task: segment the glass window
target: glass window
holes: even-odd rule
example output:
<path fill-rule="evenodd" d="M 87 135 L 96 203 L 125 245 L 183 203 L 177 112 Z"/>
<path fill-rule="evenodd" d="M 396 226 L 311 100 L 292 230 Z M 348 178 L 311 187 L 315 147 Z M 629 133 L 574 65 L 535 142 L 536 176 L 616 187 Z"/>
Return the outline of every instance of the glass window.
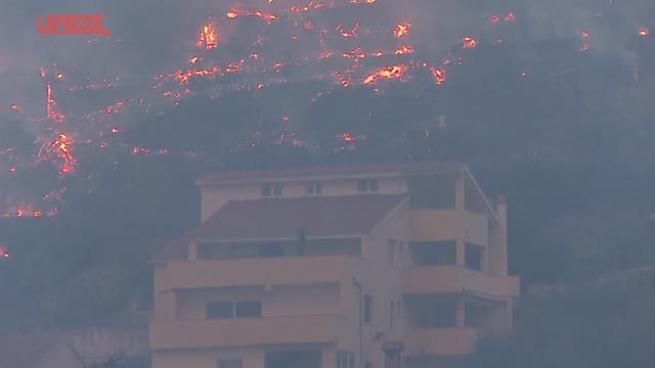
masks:
<path fill-rule="evenodd" d="M 364 298 L 364 322 L 369 323 L 372 321 L 373 305 L 373 299 L 371 295 L 365 295 Z"/>
<path fill-rule="evenodd" d="M 306 192 L 306 194 L 322 194 L 322 183 L 318 182 L 309 182 L 305 184 Z"/>
<path fill-rule="evenodd" d="M 282 193 L 282 184 L 278 183 L 277 183 L 273 185 L 273 195 L 278 196 L 280 196 Z"/>
<path fill-rule="evenodd" d="M 369 191 L 378 191 L 378 183 L 377 179 L 370 179 L 368 185 L 368 186 Z"/>
<path fill-rule="evenodd" d="M 483 249 L 481 246 L 467 243 L 465 246 L 465 263 L 467 268 L 480 271 L 482 270 Z"/>
<path fill-rule="evenodd" d="M 265 196 L 271 196 L 272 194 L 272 186 L 269 184 L 264 184 L 262 187 L 262 195 Z"/>
<path fill-rule="evenodd" d="M 431 266 L 454 265 L 456 264 L 456 243 L 455 239 L 450 241 L 424 242 L 412 242 L 410 245 L 411 256 L 413 264 L 420 266 Z"/>
<path fill-rule="evenodd" d="M 234 313 L 234 309 L 233 302 L 211 302 L 206 305 L 206 319 L 229 319 L 233 318 Z"/>
<path fill-rule="evenodd" d="M 257 301 L 245 301 L 241 302 L 235 302 L 235 314 L 236 318 L 257 318 L 261 317 L 261 302 Z"/>
<path fill-rule="evenodd" d="M 216 367 L 219 368 L 241 368 L 242 366 L 242 360 L 240 359 L 218 359 Z"/>
<path fill-rule="evenodd" d="M 368 191 L 368 184 L 366 179 L 359 179 L 357 183 L 357 190 L 360 192 L 364 192 Z"/>

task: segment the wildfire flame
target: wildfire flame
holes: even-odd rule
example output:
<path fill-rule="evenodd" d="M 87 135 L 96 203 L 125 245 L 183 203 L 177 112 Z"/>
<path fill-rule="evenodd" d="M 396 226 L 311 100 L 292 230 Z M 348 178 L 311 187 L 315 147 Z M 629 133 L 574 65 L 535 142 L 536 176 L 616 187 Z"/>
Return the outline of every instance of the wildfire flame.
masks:
<path fill-rule="evenodd" d="M 9 259 L 11 256 L 10 252 L 3 246 L 0 246 L 0 260 L 3 259 Z"/>
<path fill-rule="evenodd" d="M 409 33 L 411 29 L 411 24 L 406 22 L 402 22 L 402 23 L 397 24 L 394 29 L 394 35 L 397 39 L 401 39 L 407 36 Z"/>
<path fill-rule="evenodd" d="M 650 35 L 650 31 L 649 28 L 646 28 L 644 27 L 639 30 L 639 36 L 643 38 L 648 37 Z"/>
<path fill-rule="evenodd" d="M 447 78 L 447 75 L 445 69 L 438 67 L 431 67 L 430 69 L 434 82 L 438 85 L 442 85 L 446 82 Z"/>
<path fill-rule="evenodd" d="M 463 37 L 460 43 L 462 48 L 467 49 L 472 49 L 477 47 L 478 45 L 478 43 L 476 39 L 472 37 L 468 36 L 464 36 L 466 37 Z"/>
<path fill-rule="evenodd" d="M 215 49 L 218 45 L 218 33 L 214 25 L 211 21 L 204 25 L 202 29 L 199 37 L 196 43 L 196 47 L 201 48 L 207 50 Z"/>
<path fill-rule="evenodd" d="M 387 66 L 381 67 L 375 70 L 365 77 L 362 82 L 365 85 L 369 85 L 377 82 L 382 79 L 397 79 L 403 77 L 406 72 L 407 72 L 408 68 L 405 64 L 399 64 L 397 65 Z"/>

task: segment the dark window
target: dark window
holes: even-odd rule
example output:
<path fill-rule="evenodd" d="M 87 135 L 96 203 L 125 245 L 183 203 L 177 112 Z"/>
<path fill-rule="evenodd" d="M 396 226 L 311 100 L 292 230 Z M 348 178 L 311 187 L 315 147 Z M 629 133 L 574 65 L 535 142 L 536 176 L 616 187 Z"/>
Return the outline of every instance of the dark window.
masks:
<path fill-rule="evenodd" d="M 395 301 L 392 300 L 390 303 L 389 313 L 390 321 L 390 328 L 393 328 L 394 324 L 395 310 Z"/>
<path fill-rule="evenodd" d="M 230 257 L 235 258 L 251 258 L 259 256 L 259 248 L 250 244 L 239 244 L 230 246 Z"/>
<path fill-rule="evenodd" d="M 465 246 L 465 264 L 467 268 L 480 271 L 482 270 L 483 248 L 477 245 L 467 243 Z"/>
<path fill-rule="evenodd" d="M 272 188 L 270 184 L 264 184 L 262 187 L 262 195 L 265 196 L 271 196 L 272 194 Z"/>
<path fill-rule="evenodd" d="M 363 179 L 359 179 L 357 183 L 357 189 L 359 192 L 363 192 L 368 191 L 368 184 L 367 180 Z"/>
<path fill-rule="evenodd" d="M 282 257 L 286 255 L 285 249 L 283 245 L 281 244 L 262 244 L 260 247 L 259 251 L 259 255 L 262 257 Z"/>
<path fill-rule="evenodd" d="M 485 306 L 477 304 L 469 303 L 465 303 L 465 323 L 466 327 L 481 328 L 483 325 L 485 315 L 489 312 L 489 308 Z"/>
<path fill-rule="evenodd" d="M 412 260 L 415 265 L 422 266 L 431 266 L 452 265 L 456 265 L 456 241 L 450 241 L 426 242 L 415 242 L 411 243 L 411 250 Z"/>
<path fill-rule="evenodd" d="M 257 301 L 245 301 L 241 302 L 235 302 L 235 314 L 236 318 L 256 318 L 261 317 L 261 302 Z"/>
<path fill-rule="evenodd" d="M 233 302 L 212 302 L 207 304 L 206 309 L 206 319 L 229 319 L 233 318 L 234 311 L 234 307 Z"/>
<path fill-rule="evenodd" d="M 417 310 L 416 319 L 417 327 L 424 328 L 441 328 L 456 327 L 456 318 L 457 310 L 455 302 L 431 302 L 423 306 Z"/>
<path fill-rule="evenodd" d="M 282 193 L 282 184 L 277 183 L 273 185 L 273 195 L 278 196 L 280 196 Z"/>
<path fill-rule="evenodd" d="M 369 191 L 378 191 L 378 183 L 377 179 L 370 179 L 369 182 L 368 187 L 369 185 Z"/>
<path fill-rule="evenodd" d="M 262 195 L 266 197 L 273 196 L 280 196 L 282 193 L 282 184 L 280 183 L 276 183 L 272 184 L 264 184 L 262 187 Z"/>
<path fill-rule="evenodd" d="M 364 312 L 363 310 L 364 317 L 364 322 L 369 323 L 372 321 L 373 305 L 373 300 L 372 296 L 368 295 L 364 295 Z"/>
<path fill-rule="evenodd" d="M 306 188 L 306 193 L 309 194 L 322 194 L 322 184 L 319 182 L 309 182 L 305 184 Z"/>
<path fill-rule="evenodd" d="M 465 208 L 470 211 L 481 213 L 485 213 L 486 207 L 484 200 L 481 193 L 477 189 L 474 184 L 467 179 L 465 183 Z"/>
<path fill-rule="evenodd" d="M 410 178 L 409 183 L 410 198 L 412 208 L 425 209 L 451 209 L 455 208 L 455 188 L 456 178 L 444 176 L 419 176 Z"/>
<path fill-rule="evenodd" d="M 240 359 L 219 359 L 216 366 L 218 368 L 241 368 L 242 366 L 242 360 Z"/>

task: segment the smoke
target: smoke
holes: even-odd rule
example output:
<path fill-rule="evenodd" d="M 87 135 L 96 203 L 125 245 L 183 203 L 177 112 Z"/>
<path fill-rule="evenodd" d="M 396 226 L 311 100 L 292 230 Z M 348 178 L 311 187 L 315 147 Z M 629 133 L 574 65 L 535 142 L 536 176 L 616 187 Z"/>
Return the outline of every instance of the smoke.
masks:
<path fill-rule="evenodd" d="M 51 160 L 56 169 L 57 159 L 69 153 L 56 152 L 44 158 L 38 153 L 65 133 L 74 152 L 89 154 L 78 161 L 94 160 L 99 150 L 120 149 L 134 155 L 167 152 L 168 147 L 140 147 L 138 142 L 121 141 L 121 132 L 161 115 L 170 114 L 181 102 L 209 100 L 208 105 L 246 91 L 254 94 L 247 116 L 251 116 L 249 139 L 232 145 L 242 147 L 260 143 L 264 126 L 273 122 L 280 123 L 274 141 L 299 146 L 319 146 L 318 142 L 305 142 L 296 134 L 301 128 L 314 129 L 314 125 L 300 119 L 307 116 L 307 107 L 298 105 L 315 102 L 337 90 L 370 84 L 363 101 L 384 93 L 377 81 L 429 80 L 439 71 L 438 88 L 445 88 L 460 64 L 473 63 L 460 45 L 464 36 L 487 45 L 511 45 L 521 59 L 532 57 L 535 45 L 547 40 L 568 40 L 595 54 L 616 56 L 637 75 L 639 58 L 634 47 L 640 28 L 655 29 L 655 5 L 647 0 L 617 3 L 605 0 L 502 1 L 362 0 L 282 0 L 222 1 L 199 0 L 191 2 L 171 0 L 117 1 L 26 1 L 2 4 L 0 23 L 0 129 L 21 126 L 30 138 L 31 154 L 18 157 L 15 152 L 26 151 L 5 140 L 0 147 L 0 187 L 17 182 L 8 170 L 28 171 Z M 52 13 L 102 13 L 112 37 L 42 36 L 36 33 L 35 18 Z M 275 106 L 255 93 L 284 85 L 301 85 L 312 95 L 308 102 L 299 102 L 288 86 L 288 96 L 277 96 Z M 218 31 L 219 48 L 209 51 L 195 48 L 199 33 L 206 21 L 214 23 Z M 57 107 L 67 116 L 62 124 L 55 124 L 45 116 L 44 89 L 50 84 Z M 407 38 L 393 38 L 393 27 L 401 21 L 412 25 Z M 446 121 L 441 112 L 432 118 L 433 108 L 428 108 L 424 119 Z M 340 117 L 344 137 L 351 136 L 345 123 L 350 117 Z M 215 117 L 198 114 L 193 117 L 213 123 Z M 407 55 L 393 55 L 400 47 L 407 51 Z M 47 77 L 39 77 L 40 68 L 47 69 Z M 263 13 L 276 15 L 276 19 L 267 18 Z M 53 186 L 63 186 L 60 177 Z M 10 108 L 15 103 L 21 110 Z"/>

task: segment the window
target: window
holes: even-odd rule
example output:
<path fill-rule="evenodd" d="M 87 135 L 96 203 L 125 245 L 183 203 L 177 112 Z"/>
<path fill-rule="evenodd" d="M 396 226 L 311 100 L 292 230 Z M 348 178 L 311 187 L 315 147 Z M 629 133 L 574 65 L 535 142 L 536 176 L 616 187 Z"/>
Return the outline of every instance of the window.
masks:
<path fill-rule="evenodd" d="M 475 270 L 482 271 L 483 248 L 481 246 L 467 243 L 465 246 L 465 264 L 467 268 Z"/>
<path fill-rule="evenodd" d="M 357 190 L 360 192 L 377 192 L 378 190 L 378 183 L 377 179 L 359 179 L 357 182 Z"/>
<path fill-rule="evenodd" d="M 412 263 L 418 266 L 431 266 L 454 265 L 456 264 L 456 243 L 455 239 L 450 241 L 424 242 L 414 242 L 410 244 Z"/>
<path fill-rule="evenodd" d="M 355 354 L 353 352 L 341 351 L 341 350 L 337 352 L 336 367 L 337 368 L 355 368 L 354 362 L 355 358 Z"/>
<path fill-rule="evenodd" d="M 227 302 L 211 302 L 206 305 L 206 315 L 207 319 L 224 319 L 247 318 L 257 318 L 261 317 L 261 302 L 257 301 L 242 301 L 236 302 L 231 301 Z"/>
<path fill-rule="evenodd" d="M 262 187 L 262 195 L 266 197 L 275 196 L 280 196 L 282 193 L 282 184 L 280 183 L 276 183 L 272 184 L 264 184 Z"/>
<path fill-rule="evenodd" d="M 261 317 L 261 302 L 257 301 L 244 301 L 240 302 L 235 302 L 235 318 L 257 318 Z"/>
<path fill-rule="evenodd" d="M 390 303 L 389 314 L 390 321 L 389 319 L 390 324 L 390 328 L 393 328 L 394 324 L 395 310 L 395 301 L 393 299 Z"/>
<path fill-rule="evenodd" d="M 396 259 L 395 255 L 397 243 L 398 242 L 394 239 L 389 239 L 388 242 L 388 258 L 389 264 L 390 264 L 395 267 L 396 265 Z"/>
<path fill-rule="evenodd" d="M 364 312 L 363 310 L 364 318 L 364 322 L 369 324 L 372 320 L 373 306 L 373 299 L 371 295 L 365 295 L 364 298 Z"/>
<path fill-rule="evenodd" d="M 309 182 L 305 184 L 306 192 L 306 194 L 322 194 L 322 183 L 318 182 Z"/>
<path fill-rule="evenodd" d="M 456 178 L 449 176 L 417 176 L 409 179 L 409 187 L 411 206 L 416 209 L 450 209 L 455 208 L 455 188 Z"/>
<path fill-rule="evenodd" d="M 206 309 L 206 319 L 233 319 L 233 302 L 212 302 L 207 304 Z"/>
<path fill-rule="evenodd" d="M 422 328 L 447 328 L 456 326 L 456 316 L 457 312 L 456 303 L 454 302 L 438 301 L 440 302 L 430 302 L 418 308 L 415 313 L 416 323 L 417 327 Z"/>
<path fill-rule="evenodd" d="M 241 368 L 242 366 L 242 360 L 240 359 L 219 359 L 217 362 L 216 367 L 219 368 Z"/>

